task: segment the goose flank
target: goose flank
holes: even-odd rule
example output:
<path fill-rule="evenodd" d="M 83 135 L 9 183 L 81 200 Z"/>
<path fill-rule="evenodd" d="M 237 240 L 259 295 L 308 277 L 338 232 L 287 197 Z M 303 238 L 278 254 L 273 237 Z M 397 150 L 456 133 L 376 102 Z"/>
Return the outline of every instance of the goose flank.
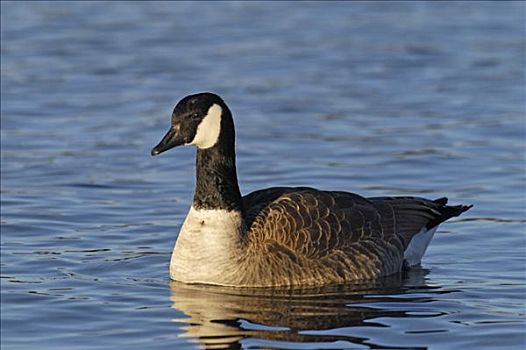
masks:
<path fill-rule="evenodd" d="M 367 198 L 348 192 L 319 190 L 307 187 L 276 187 L 259 190 L 242 197 L 238 185 L 235 156 L 235 130 L 231 112 L 223 100 L 213 93 L 200 93 L 185 97 L 174 108 L 169 131 L 150 154 L 157 155 L 174 147 L 184 145 L 196 145 L 196 186 L 191 208 L 182 226 L 172 254 L 170 265 L 170 277 L 177 281 L 240 287 L 303 286 L 343 283 L 358 280 L 369 280 L 400 272 L 404 268 L 419 264 L 438 225 L 452 217 L 460 215 L 472 206 L 447 206 L 447 198 L 432 200 L 415 197 L 381 197 Z"/>

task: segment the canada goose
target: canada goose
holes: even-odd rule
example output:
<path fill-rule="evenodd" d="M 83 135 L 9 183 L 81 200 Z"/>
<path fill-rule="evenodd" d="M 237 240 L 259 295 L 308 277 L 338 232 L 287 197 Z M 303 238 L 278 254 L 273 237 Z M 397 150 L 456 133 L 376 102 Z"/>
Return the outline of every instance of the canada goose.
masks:
<path fill-rule="evenodd" d="M 174 108 L 170 129 L 157 146 L 152 149 L 151 154 L 157 155 L 176 146 L 193 144 L 197 147 L 196 164 L 196 187 L 192 205 L 179 233 L 170 263 L 170 277 L 177 281 L 241 287 L 255 287 L 333 284 L 377 278 L 399 272 L 405 266 L 413 266 L 419 263 L 438 225 L 443 222 L 468 210 L 471 206 L 446 206 L 447 198 L 432 200 L 414 197 L 387 197 L 365 198 L 353 193 L 334 191 L 324 191 L 306 187 L 276 187 L 259 190 L 241 197 L 237 179 L 235 157 L 235 131 L 231 112 L 223 100 L 213 93 L 201 93 L 184 97 Z"/>

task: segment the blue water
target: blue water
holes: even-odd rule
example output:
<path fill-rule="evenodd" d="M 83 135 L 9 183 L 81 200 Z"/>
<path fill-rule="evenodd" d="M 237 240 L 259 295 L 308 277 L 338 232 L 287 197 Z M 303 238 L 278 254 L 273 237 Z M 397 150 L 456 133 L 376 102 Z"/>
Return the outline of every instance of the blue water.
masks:
<path fill-rule="evenodd" d="M 228 2 L 1 2 L 1 348 L 7 349 L 192 349 L 200 347 L 296 349 L 345 348 L 518 349 L 526 346 L 526 147 L 526 103 L 526 5 L 522 2 L 348 2 L 336 3 Z M 273 185 L 302 185 L 350 191 L 368 196 L 389 195 L 448 196 L 451 203 L 475 204 L 469 212 L 440 226 L 420 269 L 379 282 L 308 290 L 240 291 L 218 288 L 187 286 L 168 281 L 168 263 L 175 238 L 192 199 L 194 180 L 194 149 L 184 147 L 151 159 L 149 151 L 166 131 L 173 106 L 183 95 L 208 90 L 221 94 L 233 111 L 237 127 L 238 169 L 242 193 Z"/>

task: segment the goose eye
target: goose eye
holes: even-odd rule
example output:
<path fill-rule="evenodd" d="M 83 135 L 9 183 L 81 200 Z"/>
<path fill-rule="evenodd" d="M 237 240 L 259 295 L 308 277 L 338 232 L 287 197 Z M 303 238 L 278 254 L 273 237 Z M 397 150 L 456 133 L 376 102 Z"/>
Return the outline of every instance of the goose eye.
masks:
<path fill-rule="evenodd" d="M 191 118 L 196 119 L 200 116 L 199 115 L 198 113 L 195 113 L 191 115 Z"/>

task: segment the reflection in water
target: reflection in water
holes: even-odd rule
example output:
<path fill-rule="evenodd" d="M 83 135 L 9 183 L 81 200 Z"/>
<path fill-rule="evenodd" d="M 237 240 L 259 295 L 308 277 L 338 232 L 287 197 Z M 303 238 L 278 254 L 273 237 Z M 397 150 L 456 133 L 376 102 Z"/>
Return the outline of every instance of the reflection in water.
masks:
<path fill-rule="evenodd" d="M 429 295 L 447 293 L 439 288 L 426 285 L 425 280 L 426 270 L 416 269 L 402 275 L 391 276 L 378 281 L 362 284 L 303 289 L 241 289 L 196 285 L 186 285 L 176 282 L 171 282 L 173 307 L 189 316 L 175 321 L 187 324 L 181 328 L 186 332 L 181 336 L 192 337 L 206 348 L 241 348 L 241 342 L 245 339 L 252 339 L 314 344 L 329 343 L 334 346 L 337 341 L 347 347 L 359 345 L 369 347 L 377 347 L 368 338 L 353 336 L 351 330 L 346 330 L 343 336 L 340 329 L 337 335 L 328 331 L 345 327 L 388 327 L 375 319 L 384 317 L 395 318 L 407 317 L 406 311 L 400 308 L 400 303 L 407 303 L 409 309 L 416 303 L 426 303 L 434 299 Z"/>

